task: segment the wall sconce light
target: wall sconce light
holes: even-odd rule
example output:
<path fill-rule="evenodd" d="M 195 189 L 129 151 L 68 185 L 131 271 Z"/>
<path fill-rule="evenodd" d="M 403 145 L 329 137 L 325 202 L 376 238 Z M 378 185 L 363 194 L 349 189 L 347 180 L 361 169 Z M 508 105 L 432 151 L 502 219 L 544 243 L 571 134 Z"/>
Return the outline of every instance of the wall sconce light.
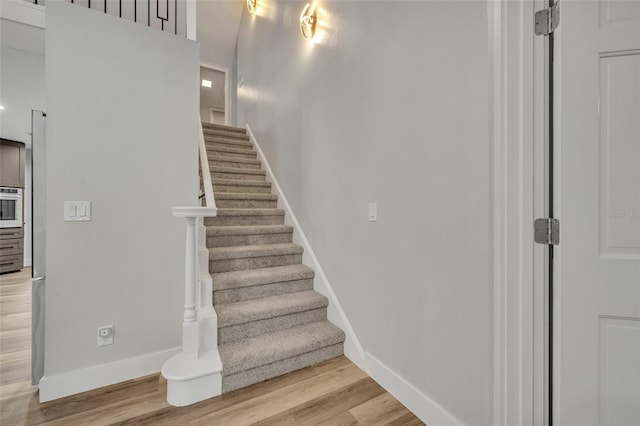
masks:
<path fill-rule="evenodd" d="M 250 13 L 254 13 L 257 4 L 257 0 L 246 0 L 246 4 L 247 8 Z"/>
<path fill-rule="evenodd" d="M 303 10 L 300 16 L 300 26 L 301 32 L 304 38 L 308 39 L 313 37 L 315 30 L 316 23 L 317 19 L 315 11 L 311 11 L 311 5 L 307 4 Z"/>

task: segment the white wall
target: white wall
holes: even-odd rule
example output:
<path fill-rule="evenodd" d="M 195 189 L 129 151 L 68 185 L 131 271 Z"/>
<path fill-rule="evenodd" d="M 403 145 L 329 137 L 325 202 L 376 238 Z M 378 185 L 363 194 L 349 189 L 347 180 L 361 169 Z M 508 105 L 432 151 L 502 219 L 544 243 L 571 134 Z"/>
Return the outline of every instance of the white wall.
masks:
<path fill-rule="evenodd" d="M 0 53 L 0 103 L 6 108 L 0 112 L 0 137 L 23 142 L 30 146 L 31 140 L 31 109 L 46 110 L 45 73 L 45 58 L 43 54 L 12 47 L 8 45 L 9 37 L 3 37 Z M 41 32 L 44 38 L 44 30 L 37 29 Z M 4 27 L 6 21 L 1 20 Z"/>
<path fill-rule="evenodd" d="M 104 385 L 104 380 L 125 380 L 120 371 L 111 367 L 127 364 L 130 377 L 162 364 L 153 355 L 180 346 L 184 280 L 184 222 L 171 216 L 171 206 L 195 204 L 197 197 L 198 50 L 195 42 L 70 4 L 48 1 L 47 6 L 46 50 L 48 123 L 47 134 L 47 217 L 46 266 L 47 270 L 45 379 L 48 395 L 60 395 L 56 386 L 66 383 L 74 391 L 90 382 L 95 386 Z M 92 221 L 83 223 L 63 221 L 63 200 L 87 200 L 92 202 Z M 112 346 L 96 347 L 96 327 L 112 323 L 115 328 L 115 342 Z M 89 377 L 93 372 L 102 372 L 100 377 Z"/>
<path fill-rule="evenodd" d="M 237 120 L 237 89 L 239 82 L 237 78 L 237 63 L 238 53 L 236 48 L 234 54 L 234 58 L 232 66 L 227 74 L 227 78 L 229 79 L 228 89 L 229 91 L 228 96 L 230 105 L 227 105 L 225 112 L 228 118 L 228 124 L 234 126 L 238 125 Z"/>
<path fill-rule="evenodd" d="M 238 38 L 237 79 L 245 83 L 238 90 L 238 124 L 250 123 L 364 349 L 464 423 L 483 426 L 492 423 L 493 355 L 491 199 L 490 74 L 487 3 L 482 1 L 371 2 L 319 1 L 319 34 L 313 43 L 301 38 L 297 19 L 305 3 L 271 0 L 263 15 L 243 15 Z M 367 202 L 378 202 L 378 222 L 367 222 Z"/>
<path fill-rule="evenodd" d="M 200 69 L 200 80 L 208 80 L 212 83 L 211 87 L 205 87 L 201 85 L 199 92 L 200 99 L 199 103 L 200 107 L 200 117 L 203 122 L 210 122 L 210 107 L 222 112 L 222 119 L 219 123 L 224 125 L 225 98 L 226 84 L 226 73 L 225 72 L 201 66 Z"/>
<path fill-rule="evenodd" d="M 31 110 L 46 110 L 44 39 L 44 29 L 35 27 L 4 19 L 0 19 L 0 104 L 6 108 L 0 112 L 0 137 L 25 143 L 27 148 L 26 155 L 24 203 L 25 214 L 24 243 L 24 266 L 30 266 L 32 261 L 31 248 L 31 152 L 30 148 L 31 142 Z"/>
<path fill-rule="evenodd" d="M 217 68 L 227 70 L 230 92 L 226 98 L 230 104 L 225 106 L 225 112 L 229 114 L 228 121 L 229 126 L 235 124 L 235 87 L 236 83 L 234 70 L 236 62 L 236 40 L 240 18 L 245 7 L 245 1 L 229 0 L 218 0 L 216 1 L 199 1 L 195 4 L 196 12 L 196 38 L 200 44 L 200 59 L 203 64 L 213 65 Z"/>
<path fill-rule="evenodd" d="M 201 44 L 200 59 L 204 62 L 220 66 L 227 69 L 231 67 L 233 63 L 237 31 L 240 18 L 245 2 L 234 0 L 219 0 L 215 1 L 198 1 L 196 4 L 196 27 L 197 39 Z"/>

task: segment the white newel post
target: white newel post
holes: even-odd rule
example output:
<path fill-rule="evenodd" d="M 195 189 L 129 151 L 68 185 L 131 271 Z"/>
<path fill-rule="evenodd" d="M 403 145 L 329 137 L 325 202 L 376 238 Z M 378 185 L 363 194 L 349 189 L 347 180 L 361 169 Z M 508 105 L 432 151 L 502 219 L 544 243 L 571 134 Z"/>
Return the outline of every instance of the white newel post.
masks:
<path fill-rule="evenodd" d="M 196 304 L 196 291 L 197 283 L 196 279 L 197 261 L 196 253 L 197 249 L 196 242 L 196 216 L 185 217 L 187 223 L 186 236 L 185 277 L 185 298 L 183 322 L 183 354 L 186 356 L 197 356 L 198 350 L 198 330 Z"/>
<path fill-rule="evenodd" d="M 182 351 L 169 359 L 162 367 L 162 375 L 167 381 L 167 401 L 174 406 L 184 406 L 222 394 L 222 366 L 217 347 L 217 318 L 212 303 L 212 281 L 208 271 L 208 252 L 205 245 L 206 241 L 205 228 L 202 224 L 203 218 L 216 216 L 216 207 L 173 207 L 173 216 L 185 218 L 187 226 L 185 264 L 185 298 L 184 302 Z"/>

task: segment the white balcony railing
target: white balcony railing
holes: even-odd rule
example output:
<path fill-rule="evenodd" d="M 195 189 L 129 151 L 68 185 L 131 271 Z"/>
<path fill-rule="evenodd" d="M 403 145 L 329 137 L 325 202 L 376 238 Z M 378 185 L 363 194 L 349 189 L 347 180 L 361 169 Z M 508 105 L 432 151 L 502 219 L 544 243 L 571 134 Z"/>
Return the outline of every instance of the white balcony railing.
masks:
<path fill-rule="evenodd" d="M 154 28 L 177 35 L 186 37 L 186 0 L 64 0 L 74 4 L 139 23 Z M 46 7 L 46 0 L 21 0 L 29 3 Z"/>

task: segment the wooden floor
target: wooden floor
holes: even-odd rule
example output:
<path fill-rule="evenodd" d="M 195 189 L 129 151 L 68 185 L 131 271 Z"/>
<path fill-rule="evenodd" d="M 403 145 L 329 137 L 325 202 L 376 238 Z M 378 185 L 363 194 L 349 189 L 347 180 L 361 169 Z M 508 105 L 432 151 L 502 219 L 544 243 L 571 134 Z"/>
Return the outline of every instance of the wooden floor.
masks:
<path fill-rule="evenodd" d="M 0 275 L 0 425 L 8 425 L 141 425 L 146 424 L 163 425 L 304 425 L 423 425 L 423 423 L 361 370 L 344 357 L 339 358 L 187 407 L 175 408 L 166 403 L 166 384 L 157 374 L 46 403 L 38 404 L 38 388 L 30 385 L 30 319 L 31 293 L 30 270 L 26 269 L 18 273 Z"/>

